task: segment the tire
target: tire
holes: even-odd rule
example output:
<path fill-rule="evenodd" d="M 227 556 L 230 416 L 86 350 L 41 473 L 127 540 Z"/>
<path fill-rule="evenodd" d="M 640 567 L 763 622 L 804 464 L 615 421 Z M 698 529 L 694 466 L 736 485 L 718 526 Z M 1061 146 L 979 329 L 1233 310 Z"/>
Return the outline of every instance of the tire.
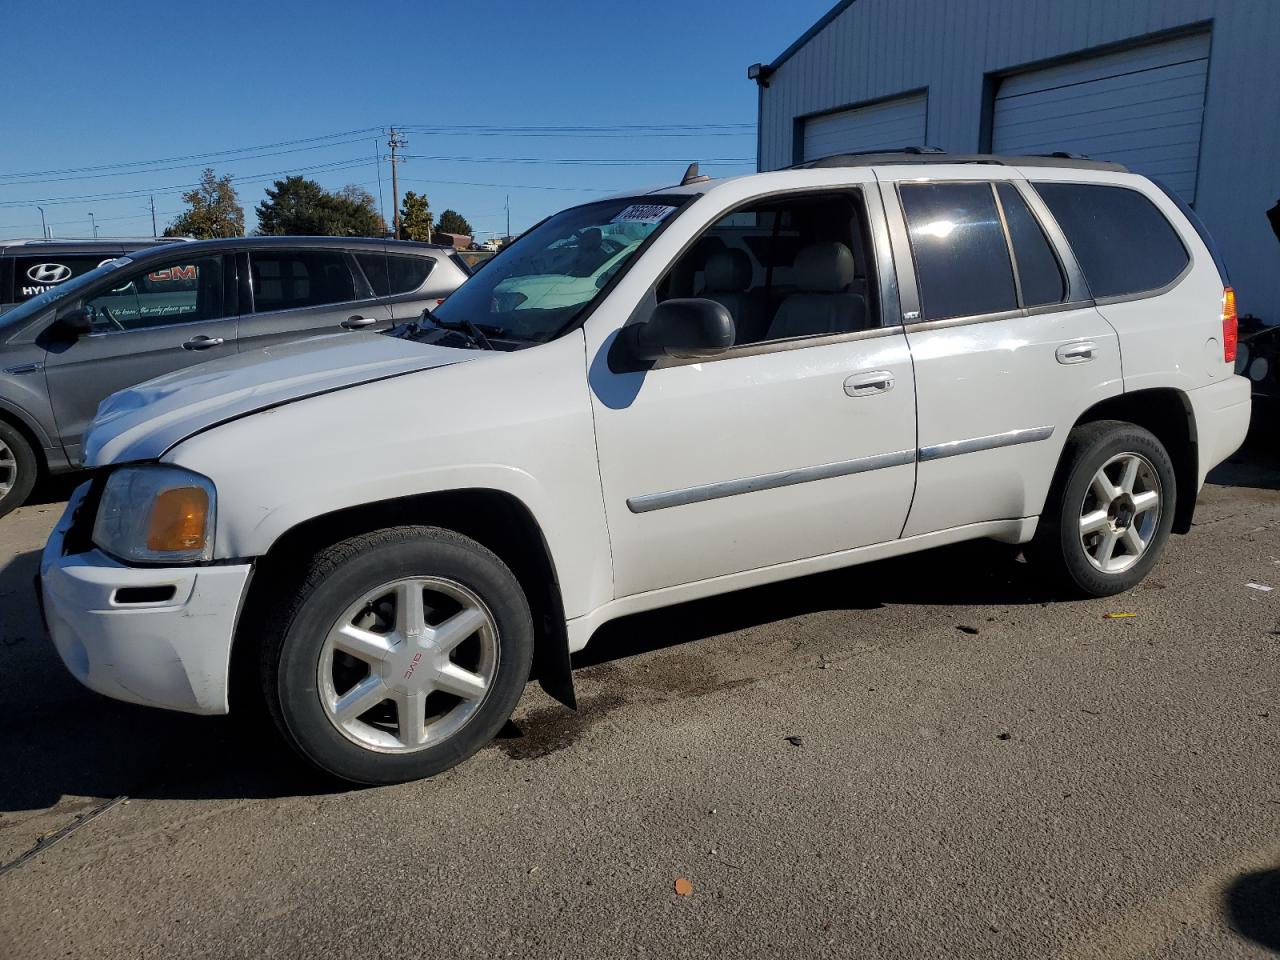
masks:
<path fill-rule="evenodd" d="M 430 527 L 395 527 L 351 538 L 317 553 L 271 615 L 262 646 L 261 677 L 266 703 L 285 739 L 310 763 L 334 777 L 360 784 L 391 784 L 433 776 L 462 762 L 495 737 L 514 711 L 530 674 L 534 642 L 532 618 L 524 592 L 506 564 L 482 545 L 453 531 Z M 415 595 L 422 601 L 420 614 L 415 613 Z"/>
<path fill-rule="evenodd" d="M 1128 590 L 1140 582 L 1157 562 L 1167 542 L 1174 517 L 1177 495 L 1174 467 L 1166 449 L 1152 433 L 1130 422 L 1099 421 L 1081 425 L 1070 432 L 1031 550 L 1032 557 L 1061 586 L 1075 595 L 1106 597 Z M 1097 477 L 1105 476 L 1113 499 L 1107 502 L 1108 490 Z"/>
<path fill-rule="evenodd" d="M 37 478 L 39 467 L 37 456 L 24 436 L 8 423 L 0 421 L 0 518 L 24 503 L 29 495 Z"/>

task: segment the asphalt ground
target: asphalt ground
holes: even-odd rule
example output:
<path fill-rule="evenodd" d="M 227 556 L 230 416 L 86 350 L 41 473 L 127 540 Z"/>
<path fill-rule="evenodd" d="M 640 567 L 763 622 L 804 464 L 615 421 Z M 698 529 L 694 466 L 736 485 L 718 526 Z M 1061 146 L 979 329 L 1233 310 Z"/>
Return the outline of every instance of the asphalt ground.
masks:
<path fill-rule="evenodd" d="M 1110 601 L 1058 601 L 1006 547 L 975 543 L 757 589 L 628 619 L 605 627 L 576 661 L 577 715 L 555 705 L 532 685 L 505 736 L 449 775 L 400 787 L 348 790 L 310 775 L 267 730 L 228 718 L 198 718 L 118 704 L 79 687 L 44 639 L 30 585 L 40 546 L 60 511 L 65 482 L 0 523 L 0 957 L 610 957 L 1266 957 L 1280 951 L 1280 455 L 1276 420 L 1257 424 L 1245 451 L 1212 475 L 1190 535 L 1176 538 L 1142 587 Z"/>

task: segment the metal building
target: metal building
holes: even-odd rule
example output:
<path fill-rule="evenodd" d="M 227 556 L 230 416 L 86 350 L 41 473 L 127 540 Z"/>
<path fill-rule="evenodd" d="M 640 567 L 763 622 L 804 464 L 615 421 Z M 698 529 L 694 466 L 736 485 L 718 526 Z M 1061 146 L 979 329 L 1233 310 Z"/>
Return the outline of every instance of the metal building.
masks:
<path fill-rule="evenodd" d="M 754 65 L 747 74 L 759 84 L 759 169 L 768 170 L 835 153 L 928 144 L 950 152 L 1043 153 L 1062 150 L 1120 162 L 1159 179 L 1193 205 L 1221 245 L 1242 310 L 1280 324 L 1280 247 L 1264 213 L 1280 199 L 1280 0 L 843 0 L 770 64 Z"/>

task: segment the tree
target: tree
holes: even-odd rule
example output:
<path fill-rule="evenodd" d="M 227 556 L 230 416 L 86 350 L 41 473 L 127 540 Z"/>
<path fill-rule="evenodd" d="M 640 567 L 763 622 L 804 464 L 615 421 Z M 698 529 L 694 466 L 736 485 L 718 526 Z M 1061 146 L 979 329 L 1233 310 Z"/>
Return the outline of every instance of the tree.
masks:
<path fill-rule="evenodd" d="M 229 175 L 217 179 L 212 168 L 206 168 L 197 187 L 183 194 L 183 200 L 189 207 L 165 231 L 165 236 L 191 236 L 201 239 L 209 239 L 242 236 L 244 232 L 244 213 Z"/>
<path fill-rule="evenodd" d="M 386 232 L 385 222 L 377 211 L 374 198 L 358 186 L 349 185 L 334 193 L 327 191 L 315 181 L 295 175 L 274 182 L 273 187 L 266 189 L 267 199 L 255 207 L 261 235 L 383 236 Z"/>
<path fill-rule="evenodd" d="M 473 236 L 473 228 L 460 214 L 451 209 L 447 209 L 441 215 L 436 228 L 439 232 L 467 236 Z"/>
<path fill-rule="evenodd" d="M 401 211 L 401 239 L 421 241 L 430 241 L 433 230 L 433 215 L 430 210 L 428 200 L 425 196 L 410 191 L 405 194 Z"/>

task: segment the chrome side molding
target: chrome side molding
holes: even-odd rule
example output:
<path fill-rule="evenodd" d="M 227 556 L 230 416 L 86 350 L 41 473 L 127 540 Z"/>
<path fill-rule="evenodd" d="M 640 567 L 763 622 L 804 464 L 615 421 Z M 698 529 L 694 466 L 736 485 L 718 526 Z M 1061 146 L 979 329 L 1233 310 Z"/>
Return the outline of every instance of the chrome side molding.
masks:
<path fill-rule="evenodd" d="M 890 467 L 910 464 L 916 460 L 916 450 L 903 450 L 878 455 L 751 477 L 696 486 L 672 491 L 649 494 L 628 498 L 627 507 L 634 513 L 641 513 L 731 496 L 860 473 Z"/>
<path fill-rule="evenodd" d="M 1048 439 L 1054 432 L 1054 426 L 1043 426 L 1039 427 L 1017 429 L 998 434 L 943 443 L 919 448 L 918 457 L 921 462 L 1031 442 L 1036 442 Z"/>

